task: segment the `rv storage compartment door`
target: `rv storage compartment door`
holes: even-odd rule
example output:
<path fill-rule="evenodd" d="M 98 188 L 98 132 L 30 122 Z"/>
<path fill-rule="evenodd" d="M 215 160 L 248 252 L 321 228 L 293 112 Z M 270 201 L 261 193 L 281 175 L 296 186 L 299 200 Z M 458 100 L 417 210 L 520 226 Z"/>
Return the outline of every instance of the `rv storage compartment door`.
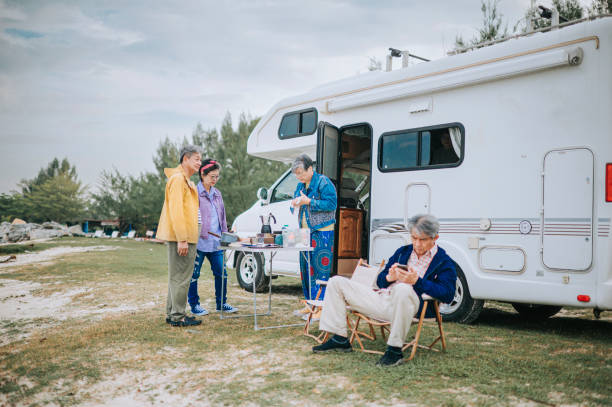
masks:
<path fill-rule="evenodd" d="M 542 239 L 542 260 L 544 265 L 550 269 L 583 271 L 590 268 L 593 255 L 593 238 L 592 234 L 593 212 L 593 164 L 594 158 L 592 152 L 585 148 L 573 148 L 575 149 L 552 150 L 545 155 L 543 169 L 543 218 Z"/>
<path fill-rule="evenodd" d="M 317 158 L 316 156 L 318 172 L 325 175 L 335 182 L 336 187 L 338 186 L 337 179 L 337 170 L 339 142 L 339 133 L 338 129 L 329 123 L 321 122 L 318 128 L 317 153 Z"/>

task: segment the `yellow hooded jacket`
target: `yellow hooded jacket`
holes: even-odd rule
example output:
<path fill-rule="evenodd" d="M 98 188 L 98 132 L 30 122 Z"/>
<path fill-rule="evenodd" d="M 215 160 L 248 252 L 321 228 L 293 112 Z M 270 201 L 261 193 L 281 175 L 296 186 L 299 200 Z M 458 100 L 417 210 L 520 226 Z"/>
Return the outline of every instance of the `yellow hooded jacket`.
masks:
<path fill-rule="evenodd" d="M 165 191 L 165 199 L 160 218 L 157 231 L 157 238 L 163 240 L 177 242 L 186 241 L 189 243 L 197 243 L 199 238 L 198 217 L 197 213 L 199 205 L 198 194 L 197 189 L 193 182 L 189 179 L 180 164 L 177 168 L 165 168 L 164 172 L 168 179 Z"/>

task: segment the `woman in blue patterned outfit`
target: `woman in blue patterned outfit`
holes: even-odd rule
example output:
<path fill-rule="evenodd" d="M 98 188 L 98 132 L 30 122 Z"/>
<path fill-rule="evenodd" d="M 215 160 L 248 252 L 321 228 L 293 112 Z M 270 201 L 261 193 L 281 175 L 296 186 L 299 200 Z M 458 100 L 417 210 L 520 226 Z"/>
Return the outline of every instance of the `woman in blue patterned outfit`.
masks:
<path fill-rule="evenodd" d="M 208 158 L 202 161 L 199 173 L 201 182 L 197 186 L 199 198 L 199 212 L 201 220 L 201 226 L 196 255 L 194 270 L 188 292 L 188 300 L 192 313 L 196 315 L 205 315 L 209 312 L 200 305 L 197 287 L 197 282 L 200 275 L 200 271 L 205 258 L 209 260 L 214 277 L 215 283 L 216 311 L 220 311 L 223 306 L 223 312 L 234 313 L 237 309 L 226 303 L 227 281 L 227 273 L 225 268 L 223 250 L 219 249 L 220 239 L 207 232 L 212 232 L 218 236 L 228 231 L 225 210 L 222 196 L 220 191 L 214 187 L 220 176 L 220 165 L 215 161 Z"/>
<path fill-rule="evenodd" d="M 300 264 L 303 292 L 306 299 L 314 299 L 319 289 L 316 280 L 329 280 L 333 259 L 334 228 L 337 199 L 336 190 L 331 180 L 327 177 L 314 171 L 313 162 L 308 155 L 302 154 L 295 159 L 292 166 L 292 171 L 300 183 L 297 185 L 291 205 L 292 214 L 298 207 L 298 223 L 301 228 L 310 228 L 312 252 L 300 252 Z M 308 271 L 308 264 L 306 256 L 310 256 L 311 267 Z M 319 300 L 324 300 L 324 286 Z M 296 312 L 305 313 L 307 309 Z M 309 275 L 311 288 L 309 293 Z"/>

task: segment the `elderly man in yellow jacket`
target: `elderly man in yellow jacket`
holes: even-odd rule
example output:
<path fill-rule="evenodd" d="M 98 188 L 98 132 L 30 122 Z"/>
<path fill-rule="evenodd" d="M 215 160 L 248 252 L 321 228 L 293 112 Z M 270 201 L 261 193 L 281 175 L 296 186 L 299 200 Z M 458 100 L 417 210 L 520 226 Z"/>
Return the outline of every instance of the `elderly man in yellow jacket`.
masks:
<path fill-rule="evenodd" d="M 198 171 L 201 164 L 201 155 L 197 147 L 189 145 L 182 148 L 180 155 L 180 165 L 175 168 L 167 168 L 163 171 L 168 178 L 165 191 L 165 199 L 158 226 L 157 238 L 167 241 L 168 247 L 168 262 L 169 282 L 166 312 L 167 316 L 166 322 L 174 326 L 192 326 L 201 324 L 201 321 L 186 315 L 187 294 L 192 274 L 199 234 L 198 221 L 198 194 L 196 186 L 189 178 Z"/>

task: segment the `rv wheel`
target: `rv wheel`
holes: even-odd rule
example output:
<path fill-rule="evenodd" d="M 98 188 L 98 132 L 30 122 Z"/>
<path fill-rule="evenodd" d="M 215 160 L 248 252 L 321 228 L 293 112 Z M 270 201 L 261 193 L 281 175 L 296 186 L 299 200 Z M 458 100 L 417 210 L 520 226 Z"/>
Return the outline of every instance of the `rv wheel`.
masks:
<path fill-rule="evenodd" d="M 440 304 L 440 312 L 444 321 L 449 321 L 469 324 L 476 320 L 482 310 L 484 304 L 484 300 L 476 300 L 471 297 L 465 276 L 460 267 L 455 263 L 457 274 L 456 287 L 454 299 L 448 304 Z"/>
<path fill-rule="evenodd" d="M 562 307 L 558 306 L 531 304 L 516 303 L 512 303 L 513 308 L 523 317 L 528 320 L 535 321 L 543 320 L 552 316 L 556 314 L 560 311 Z"/>
<path fill-rule="evenodd" d="M 246 253 L 240 252 L 237 257 L 236 264 L 236 276 L 240 287 L 250 292 L 253 290 L 253 281 L 255 281 L 255 287 L 257 292 L 263 292 L 268 285 L 269 277 L 264 274 L 264 261 L 260 253 Z"/>

